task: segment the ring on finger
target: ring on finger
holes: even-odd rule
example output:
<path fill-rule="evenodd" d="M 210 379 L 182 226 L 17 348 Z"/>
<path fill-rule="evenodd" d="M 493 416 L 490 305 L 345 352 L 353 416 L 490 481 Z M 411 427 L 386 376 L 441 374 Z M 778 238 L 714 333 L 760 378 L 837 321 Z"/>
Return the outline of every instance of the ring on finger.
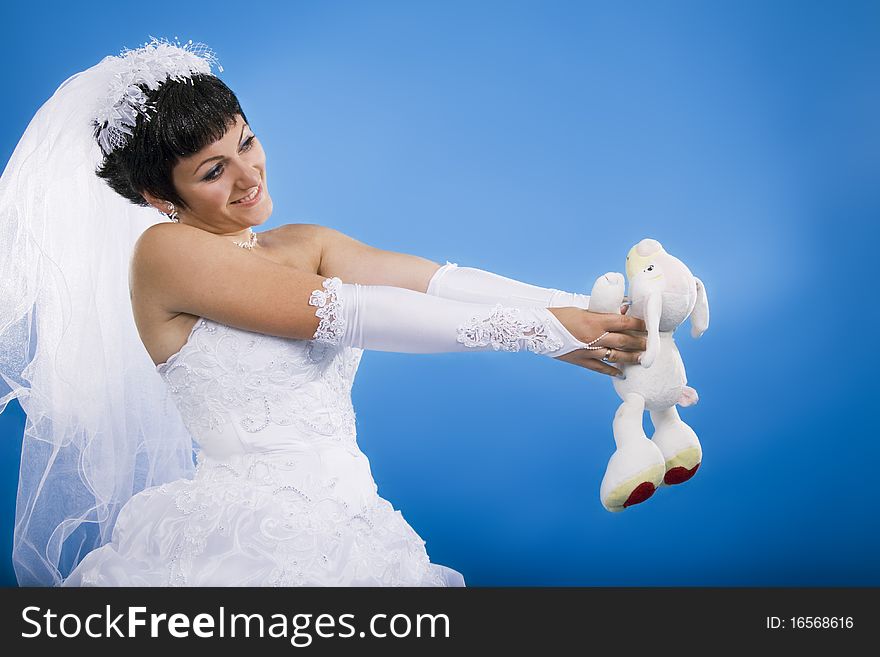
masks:
<path fill-rule="evenodd" d="M 604 361 L 609 362 L 613 362 L 612 358 L 611 357 L 614 350 L 611 348 L 606 348 L 606 352 L 602 359 Z"/>

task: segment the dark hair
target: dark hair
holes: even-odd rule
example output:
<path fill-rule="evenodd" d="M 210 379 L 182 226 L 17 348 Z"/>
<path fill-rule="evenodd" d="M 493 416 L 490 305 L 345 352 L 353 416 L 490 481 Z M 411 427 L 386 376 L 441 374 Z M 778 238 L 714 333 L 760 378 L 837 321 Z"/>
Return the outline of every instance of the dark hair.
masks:
<path fill-rule="evenodd" d="M 147 121 L 139 113 L 132 135 L 126 145 L 106 155 L 96 174 L 107 182 L 114 191 L 137 205 L 149 206 L 141 193 L 146 191 L 183 209 L 187 207 L 176 191 L 172 179 L 172 169 L 180 159 L 194 154 L 209 144 L 222 138 L 235 121 L 237 113 L 247 120 L 234 93 L 217 76 L 205 74 L 193 74 L 191 78 L 179 81 L 168 79 L 155 90 L 141 87 L 146 94 L 152 110 Z"/>

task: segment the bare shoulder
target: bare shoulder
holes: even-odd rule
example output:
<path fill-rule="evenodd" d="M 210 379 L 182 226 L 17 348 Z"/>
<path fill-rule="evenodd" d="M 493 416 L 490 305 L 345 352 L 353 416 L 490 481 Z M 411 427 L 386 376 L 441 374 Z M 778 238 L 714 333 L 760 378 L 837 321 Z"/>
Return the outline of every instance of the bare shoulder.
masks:
<path fill-rule="evenodd" d="M 252 251 L 236 248 L 224 237 L 184 224 L 157 224 L 144 231 L 136 243 L 130 268 L 130 291 L 135 320 L 143 342 L 155 363 L 165 362 L 169 354 L 180 349 L 195 321 L 200 317 L 243 330 L 296 339 L 311 339 L 318 322 L 312 305 L 308 302 L 313 291 L 321 288 L 323 279 L 315 273 L 319 254 L 306 236 L 309 229 L 280 227 L 267 232 Z"/>
<path fill-rule="evenodd" d="M 199 241 L 211 236 L 202 235 L 203 231 L 182 224 L 158 223 L 146 228 L 135 243 L 129 266 L 129 279 L 130 301 L 137 330 L 146 349 L 155 364 L 166 361 L 170 354 L 175 353 L 185 340 L 198 316 L 173 309 L 167 294 L 169 283 L 177 274 L 178 264 L 197 258 Z"/>
<path fill-rule="evenodd" d="M 172 249 L 176 251 L 184 252 L 195 242 L 202 240 L 210 239 L 210 235 L 205 231 L 183 224 L 161 222 L 151 226 L 144 230 L 135 243 L 132 255 L 132 266 L 148 264 L 157 253 Z"/>
<path fill-rule="evenodd" d="M 332 230 L 328 227 L 313 223 L 290 223 L 283 225 L 278 229 L 290 248 L 307 248 L 312 250 L 318 258 L 316 262 L 319 262 L 321 253 L 328 236 Z"/>
<path fill-rule="evenodd" d="M 154 266 L 158 258 L 165 261 L 193 253 L 192 248 L 227 249 L 228 245 L 216 236 L 204 230 L 187 225 L 162 222 L 149 227 L 144 231 L 136 242 L 132 257 L 132 271 L 136 272 L 140 268 Z M 291 223 L 258 232 L 260 246 L 254 253 L 275 263 L 314 273 L 318 270 L 325 230 L 317 224 L 297 224 Z"/>
<path fill-rule="evenodd" d="M 271 230 L 277 231 L 286 237 L 304 239 L 318 239 L 328 231 L 327 227 L 312 223 L 288 223 Z"/>
<path fill-rule="evenodd" d="M 260 244 L 260 254 L 277 262 L 293 268 L 314 273 L 318 271 L 321 257 L 323 241 L 323 228 L 316 224 L 290 223 L 268 230 L 259 232 Z"/>
<path fill-rule="evenodd" d="M 135 242 L 129 265 L 129 285 L 133 294 L 137 289 L 142 292 L 154 278 L 154 271 L 158 268 L 165 268 L 171 263 L 178 261 L 200 241 L 205 239 L 204 231 L 181 224 L 159 223 L 145 229 Z"/>

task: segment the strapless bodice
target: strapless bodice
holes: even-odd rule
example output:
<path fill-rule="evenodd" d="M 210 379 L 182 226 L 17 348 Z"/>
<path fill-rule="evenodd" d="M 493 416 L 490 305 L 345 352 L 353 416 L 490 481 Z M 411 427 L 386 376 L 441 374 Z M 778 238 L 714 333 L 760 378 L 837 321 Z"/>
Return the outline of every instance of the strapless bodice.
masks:
<path fill-rule="evenodd" d="M 282 472 L 276 483 L 296 486 L 298 490 L 317 492 L 332 488 L 336 497 L 358 507 L 375 500 L 376 488 L 367 458 L 356 443 L 356 423 L 350 392 L 363 350 L 330 345 L 318 341 L 286 338 L 242 330 L 201 317 L 195 323 L 183 347 L 158 368 L 199 452 L 199 469 L 218 464 L 236 471 L 252 469 L 256 463 Z"/>
<path fill-rule="evenodd" d="M 184 422 L 200 449 L 208 456 L 221 459 L 232 454 L 281 451 L 305 445 L 332 446 L 357 454 L 355 415 L 351 400 L 351 389 L 362 354 L 362 349 L 332 346 L 312 340 L 300 340 L 267 335 L 234 328 L 200 317 L 194 325 L 183 348 L 156 368 L 166 383 Z"/>

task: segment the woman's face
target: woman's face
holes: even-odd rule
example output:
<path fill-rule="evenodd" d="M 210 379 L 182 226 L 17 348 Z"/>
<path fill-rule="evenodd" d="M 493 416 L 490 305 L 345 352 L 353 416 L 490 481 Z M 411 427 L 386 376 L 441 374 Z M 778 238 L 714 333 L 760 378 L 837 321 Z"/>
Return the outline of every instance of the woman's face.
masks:
<path fill-rule="evenodd" d="M 240 115 L 236 115 L 235 123 L 222 138 L 190 156 L 179 160 L 172 172 L 173 183 L 179 195 L 187 205 L 186 209 L 177 208 L 180 221 L 215 233 L 226 234 L 235 233 L 266 222 L 272 211 L 272 203 L 266 184 L 265 154 L 260 143 Z M 147 195 L 147 200 L 163 212 L 167 212 L 167 203 Z"/>

